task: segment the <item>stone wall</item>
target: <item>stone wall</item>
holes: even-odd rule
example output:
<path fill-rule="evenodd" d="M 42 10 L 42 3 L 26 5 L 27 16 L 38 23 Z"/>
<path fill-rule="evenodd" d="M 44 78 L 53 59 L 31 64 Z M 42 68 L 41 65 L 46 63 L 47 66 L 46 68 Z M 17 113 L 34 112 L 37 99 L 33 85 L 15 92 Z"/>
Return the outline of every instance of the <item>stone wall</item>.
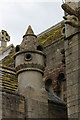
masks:
<path fill-rule="evenodd" d="M 65 19 L 66 27 L 66 31 L 65 48 L 66 64 L 66 71 L 67 87 L 67 102 L 68 114 L 68 118 L 75 118 L 80 119 L 80 24 L 79 26 L 80 20 L 79 16 L 80 6 L 80 1 L 74 2 L 76 1 L 72 2 L 68 2 L 68 0 L 66 0 L 66 3 L 62 5 L 63 10 L 67 13 L 66 16 L 66 21 Z M 76 13 L 77 15 L 73 14 Z M 76 11 L 77 9 L 77 13 Z M 72 11 L 72 15 L 71 13 Z M 73 17 L 74 15 L 74 19 Z"/>
<path fill-rule="evenodd" d="M 45 71 L 49 70 L 48 71 L 58 68 L 56 67 L 61 67 L 58 65 L 62 64 L 62 57 L 61 50 L 64 49 L 64 38 L 61 42 L 60 40 L 54 42 L 48 46 L 45 47 L 44 50 L 45 53 L 47 58 L 46 65 L 47 65 L 46 68 L 47 70 Z"/>
<path fill-rule="evenodd" d="M 2 95 L 2 118 L 23 118 L 24 120 L 25 116 L 25 101 L 24 97 L 20 96 L 17 94 L 12 93 L 8 92 L 10 93 L 7 92 L 3 92 Z"/>
<path fill-rule="evenodd" d="M 54 42 L 53 43 L 49 45 L 44 48 L 44 51 L 46 55 L 46 60 L 47 58 L 46 63 L 46 67 L 44 77 L 44 81 L 46 81 L 48 79 L 52 79 L 52 87 L 54 88 L 52 88 L 55 93 L 60 97 L 65 100 L 66 103 L 66 82 L 65 73 L 66 75 L 65 66 L 65 57 L 64 42 L 64 38 L 60 39 L 59 39 Z M 62 74 L 63 75 L 62 78 L 59 79 L 59 76 Z M 64 88 L 65 86 L 65 90 Z"/>
<path fill-rule="evenodd" d="M 5 118 L 22 118 L 20 119 L 24 120 L 28 118 L 66 118 L 67 116 L 66 109 L 66 105 L 65 105 L 58 103 L 54 103 L 53 101 L 49 101 L 48 104 L 47 104 L 43 102 L 31 99 L 24 99 L 24 97 L 20 96 L 17 94 L 11 93 L 7 91 L 8 92 L 3 92 L 2 95 L 2 108 L 0 105 L 0 113 L 2 109 L 2 116 L 3 120 Z"/>
<path fill-rule="evenodd" d="M 79 51 L 80 42 L 79 40 L 80 36 L 79 38 L 80 35 L 74 35 L 76 36 L 72 37 L 73 38 L 65 41 L 66 57 L 66 68 L 67 84 L 67 94 L 68 92 L 67 96 L 67 100 L 68 112 L 68 116 L 72 118 L 78 118 L 79 116 L 79 92 L 80 76 L 79 78 L 80 74 L 80 60 L 79 53 L 80 49 Z"/>
<path fill-rule="evenodd" d="M 48 104 L 49 110 L 48 108 L 49 112 L 49 115 L 48 113 L 49 118 L 60 118 L 58 119 L 62 118 L 61 119 L 67 118 L 67 109 L 66 105 L 60 104 L 61 103 L 56 103 L 52 101 L 49 101 L 49 106 Z"/>
<path fill-rule="evenodd" d="M 30 99 L 26 99 L 26 118 L 48 118 L 48 114 L 49 110 L 48 112 L 48 106 L 47 102 L 42 102 L 38 100 Z"/>

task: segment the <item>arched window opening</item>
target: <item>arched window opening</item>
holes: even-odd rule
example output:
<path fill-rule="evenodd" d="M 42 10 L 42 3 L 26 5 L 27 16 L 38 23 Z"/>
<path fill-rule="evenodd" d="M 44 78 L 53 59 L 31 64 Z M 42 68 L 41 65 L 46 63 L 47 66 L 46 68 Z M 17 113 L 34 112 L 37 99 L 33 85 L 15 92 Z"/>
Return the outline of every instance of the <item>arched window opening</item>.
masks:
<path fill-rule="evenodd" d="M 63 64 L 65 64 L 65 58 L 63 58 L 62 61 Z"/>
<path fill-rule="evenodd" d="M 52 82 L 52 80 L 51 79 L 47 79 L 45 83 L 45 87 L 46 91 L 51 92 L 53 91 Z"/>
<path fill-rule="evenodd" d="M 62 54 L 65 54 L 65 50 L 63 48 L 61 51 Z"/>
<path fill-rule="evenodd" d="M 61 50 L 62 58 L 62 62 L 65 66 L 65 50 L 63 49 Z"/>
<path fill-rule="evenodd" d="M 37 45 L 37 50 L 42 51 L 43 51 L 43 48 L 40 44 L 38 47 Z"/>
<path fill-rule="evenodd" d="M 60 73 L 58 76 L 58 80 L 60 84 L 62 80 L 63 82 L 65 79 L 65 77 L 64 73 Z"/>
<path fill-rule="evenodd" d="M 65 74 L 62 72 L 61 71 L 58 75 L 57 79 L 59 88 L 60 88 L 60 92 L 59 92 L 58 96 L 64 100 L 65 100 L 65 96 L 62 94 L 66 93 L 66 81 Z"/>
<path fill-rule="evenodd" d="M 15 52 L 19 52 L 20 51 L 20 47 L 21 46 L 17 45 L 15 51 Z"/>

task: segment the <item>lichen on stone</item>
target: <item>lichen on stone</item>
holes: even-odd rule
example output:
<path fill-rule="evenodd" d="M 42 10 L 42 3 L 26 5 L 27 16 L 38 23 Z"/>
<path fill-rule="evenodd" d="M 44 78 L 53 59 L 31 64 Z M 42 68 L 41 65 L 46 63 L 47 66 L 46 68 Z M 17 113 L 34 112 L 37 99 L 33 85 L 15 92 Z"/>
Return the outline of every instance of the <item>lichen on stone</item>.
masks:
<path fill-rule="evenodd" d="M 15 91 L 17 89 L 18 85 L 18 80 L 16 75 L 11 73 L 10 71 L 10 73 L 6 72 L 5 73 L 2 69 L 2 71 L 0 71 L 0 80 L 2 84 L 2 88 L 12 91 Z M 2 59 L 0 62 L 2 65 L 2 66 L 6 67 L 5 66 L 7 67 L 14 68 L 14 51 L 10 52 L 10 54 Z M 6 68 L 6 70 L 7 70 L 7 69 Z"/>
<path fill-rule="evenodd" d="M 17 89 L 18 85 L 18 81 L 16 75 L 14 74 L 9 73 L 5 72 L 2 71 L 0 74 L 0 80 L 2 84 L 2 88 L 7 89 L 13 91 L 15 91 Z"/>
<path fill-rule="evenodd" d="M 50 44 L 51 43 L 62 36 L 62 31 L 63 27 L 61 27 L 59 28 L 54 30 L 54 29 L 48 33 L 43 34 L 42 36 L 37 39 L 40 44 L 44 46 Z"/>
<path fill-rule="evenodd" d="M 14 52 L 11 53 L 0 61 L 1 64 L 2 62 L 2 66 L 13 67 L 14 67 Z"/>

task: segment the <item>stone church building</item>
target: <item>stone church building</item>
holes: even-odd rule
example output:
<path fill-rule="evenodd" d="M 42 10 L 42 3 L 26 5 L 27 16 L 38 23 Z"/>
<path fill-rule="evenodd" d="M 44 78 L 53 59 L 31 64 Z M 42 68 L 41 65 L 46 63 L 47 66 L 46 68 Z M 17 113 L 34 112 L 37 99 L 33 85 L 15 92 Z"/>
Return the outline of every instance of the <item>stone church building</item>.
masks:
<path fill-rule="evenodd" d="M 32 26 L 29 26 L 23 38 L 23 39 L 19 46 L 18 44 L 15 48 L 13 44 L 9 46 L 7 46 L 7 42 L 10 41 L 10 37 L 8 33 L 4 30 L 3 29 L 0 33 L 0 39 L 1 43 L 0 50 L 0 119 L 11 118 L 20 118 L 24 120 L 27 120 L 27 118 L 53 118 L 53 119 L 57 118 L 61 119 L 74 118 L 80 119 L 80 97 L 79 92 L 80 67 L 80 59 L 79 55 L 80 47 L 79 49 L 80 39 L 80 2 L 71 2 L 66 0 L 66 1 L 62 6 L 62 8 L 65 12 L 64 20 L 59 23 L 36 36 L 33 31 L 31 27 Z"/>

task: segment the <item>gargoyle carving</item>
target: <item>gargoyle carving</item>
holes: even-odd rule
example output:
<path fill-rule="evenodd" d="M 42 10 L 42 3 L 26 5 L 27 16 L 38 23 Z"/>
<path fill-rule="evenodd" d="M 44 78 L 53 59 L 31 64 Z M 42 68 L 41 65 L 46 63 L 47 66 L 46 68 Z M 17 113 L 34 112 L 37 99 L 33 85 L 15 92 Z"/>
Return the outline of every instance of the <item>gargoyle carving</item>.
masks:
<path fill-rule="evenodd" d="M 78 8 L 75 10 L 71 8 L 68 4 L 64 3 L 62 6 L 63 10 L 66 12 L 66 16 L 62 17 L 65 19 L 65 23 L 70 25 L 74 27 L 80 27 L 80 8 Z"/>

